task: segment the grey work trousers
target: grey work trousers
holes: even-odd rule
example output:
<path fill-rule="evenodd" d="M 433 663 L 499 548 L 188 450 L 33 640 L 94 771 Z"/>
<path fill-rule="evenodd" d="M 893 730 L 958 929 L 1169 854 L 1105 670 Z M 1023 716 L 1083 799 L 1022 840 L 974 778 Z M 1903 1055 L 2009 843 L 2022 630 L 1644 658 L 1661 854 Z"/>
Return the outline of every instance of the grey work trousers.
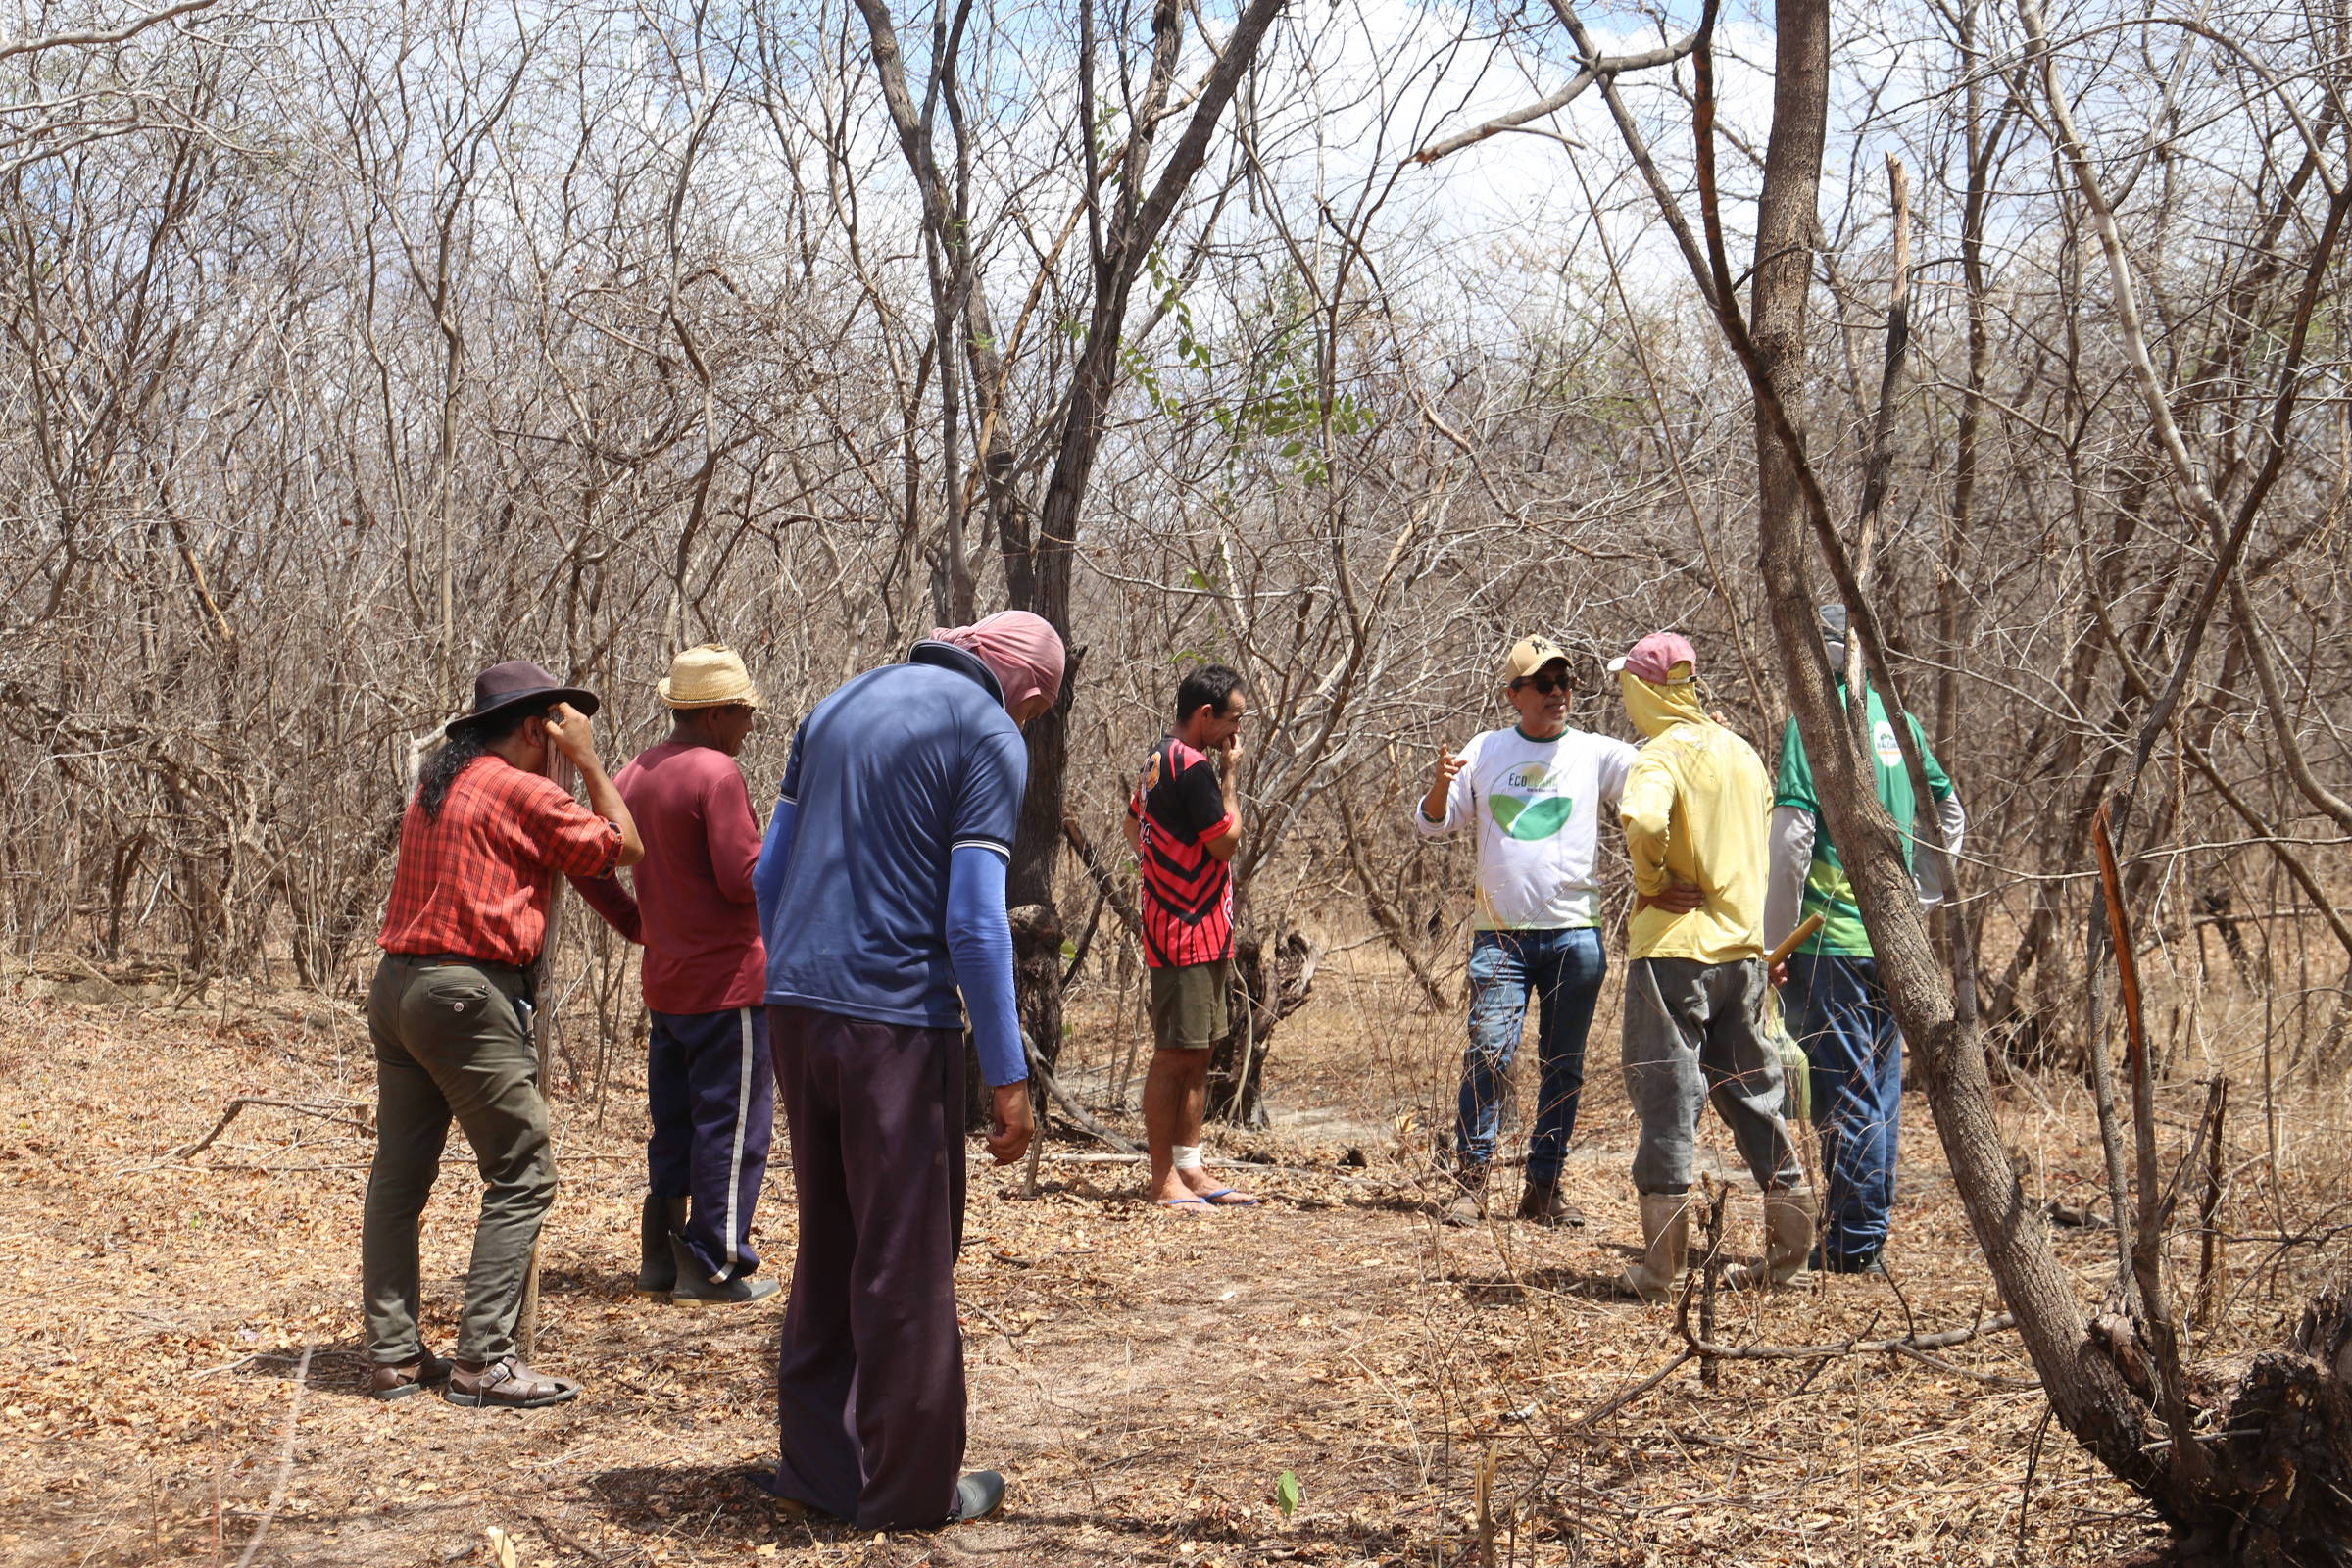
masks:
<path fill-rule="evenodd" d="M 1759 958 L 1712 964 L 1683 958 L 1642 958 L 1629 964 L 1624 1003 L 1622 1059 L 1626 1088 L 1642 1126 L 1632 1171 L 1638 1192 L 1676 1196 L 1687 1192 L 1692 1179 L 1696 1123 L 1704 1102 L 1711 1098 L 1758 1188 L 1775 1192 L 1803 1184 L 1802 1168 L 1784 1118 L 1784 1086 L 1778 1054 L 1764 1033 L 1763 1006 L 1768 976 Z"/>
<path fill-rule="evenodd" d="M 409 1361 L 423 1349 L 417 1327 L 419 1285 L 418 1219 L 430 1195 L 452 1117 L 465 1132 L 485 1185 L 466 1285 L 455 1354 L 467 1361 L 487 1361 L 509 1353 L 531 1251 L 555 1194 L 556 1174 L 535 1052 L 515 1004 L 525 986 L 523 972 L 509 965 L 385 954 L 369 990 L 368 1016 L 378 1075 L 376 1151 L 367 1194 L 362 1234 L 363 1294 L 369 1361 L 380 1366 Z"/>

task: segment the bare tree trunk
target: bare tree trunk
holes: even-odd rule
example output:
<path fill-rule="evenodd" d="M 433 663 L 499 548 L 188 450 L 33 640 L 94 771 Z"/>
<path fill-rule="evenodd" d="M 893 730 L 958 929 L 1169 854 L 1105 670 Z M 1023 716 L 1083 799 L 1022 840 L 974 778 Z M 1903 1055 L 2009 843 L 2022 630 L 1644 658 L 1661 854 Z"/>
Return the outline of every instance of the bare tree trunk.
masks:
<path fill-rule="evenodd" d="M 1144 166 L 1151 144 L 1146 126 L 1166 102 L 1182 22 L 1172 0 L 1161 0 L 1153 15 L 1155 53 L 1152 80 L 1127 147 L 1110 223 L 1095 225 L 1093 303 L 1085 342 L 1072 370 L 1058 447 L 1034 536 L 999 526 L 1011 606 L 1040 614 L 1069 642 L 1071 575 L 1087 491 L 1119 373 L 1123 330 L 1133 284 L 1206 156 L 1210 137 L 1285 0 L 1250 0 L 1228 38 L 1167 163 L 1144 195 Z M 1054 895 L 1067 793 L 1069 715 L 1085 649 L 1073 645 L 1061 699 L 1026 728 L 1030 774 L 1008 878 L 1007 904 L 1041 906 L 1043 917 L 1015 930 L 1016 972 L 1024 976 L 1020 1011 L 1050 1068 L 1061 1041 L 1059 925 Z M 1091 78 L 1091 50 L 1082 56 L 1082 75 Z M 1035 946 L 1052 931 L 1051 952 Z"/>
<path fill-rule="evenodd" d="M 1869 669 L 1897 707 L 1903 706 L 1873 607 L 1859 589 L 1785 389 L 1802 384 L 1804 313 L 1827 106 L 1829 8 L 1824 0 L 1786 0 L 1779 6 L 1774 117 L 1759 206 L 1751 325 L 1740 318 L 1724 253 L 1713 180 L 1711 20 L 1696 53 L 1699 185 L 1717 317 L 1751 382 L 1758 423 L 1760 559 L 1798 725 L 1815 767 L 1827 828 L 1850 874 L 1893 1010 L 1925 1072 L 1944 1152 L 1973 1228 L 2060 1422 L 2106 1466 L 2148 1497 L 2168 1519 L 2244 1563 L 2342 1560 L 2345 1460 L 2352 1455 L 2352 1396 L 2338 1370 L 2352 1342 L 2339 1301 L 2316 1303 L 2292 1354 L 2261 1357 L 2238 1389 L 2220 1452 L 2181 1454 L 2151 1419 L 2150 1403 L 2164 1397 L 2175 1411 L 2174 1433 L 2186 1438 L 2189 1414 L 2180 1389 L 2154 1388 L 2141 1332 L 2128 1321 L 2101 1319 L 2095 1336 L 2004 1151 L 1977 1026 L 1935 957 L 1898 836 L 1848 738 L 1824 651 L 1814 631 L 1804 536 L 1809 528 L 1846 603 Z M 2145 723 L 2119 798 L 2127 805 L 2156 732 L 2167 726 L 2185 677 L 2184 657 Z M 2208 610 L 2233 567 L 2243 514 L 2196 603 Z M 1924 768 L 1908 725 L 1894 725 L 1909 772 L 1925 799 Z M 1931 817 L 1923 846 L 1949 875 L 1948 856 Z M 2219 515 L 2198 485 L 2199 510 Z"/>
<path fill-rule="evenodd" d="M 1229 1001 L 1229 1034 L 1214 1044 L 1209 1070 L 1205 1114 L 1212 1120 L 1249 1127 L 1263 1127 L 1268 1121 L 1262 1083 L 1267 1042 L 1280 1023 L 1308 1001 L 1320 954 L 1303 934 L 1292 929 L 1268 944 L 1246 914 L 1237 914 L 1233 957 L 1234 981 Z"/>
<path fill-rule="evenodd" d="M 1944 1152 L 1976 1235 L 2061 1422 L 2114 1472 L 2163 1501 L 2165 1471 L 2151 1451 L 2146 1408 L 2106 1356 L 2092 1347 L 2071 1278 L 2051 1250 L 2042 1218 L 2027 1200 L 2000 1136 L 1983 1046 L 1973 1021 L 1961 1018 L 1953 986 L 1935 956 L 1899 836 L 1842 724 L 1833 674 L 1814 626 L 1805 536 L 1809 529 L 1831 564 L 1873 673 L 1894 704 L 1901 706 L 1872 609 L 1852 587 L 1851 573 L 1782 388 L 1802 384 L 1804 319 L 1828 104 L 1829 8 L 1825 0 L 1785 0 L 1778 8 L 1774 115 L 1759 204 L 1750 331 L 1739 318 L 1712 197 L 1712 64 L 1700 50 L 1699 161 L 1718 314 L 1756 393 L 1760 475 L 1759 543 L 1763 578 L 1799 728 L 1815 768 L 1826 824 L 1852 880 L 1892 1007 L 1926 1073 Z M 1908 725 L 1894 725 L 1922 800 L 1928 795 Z M 1943 847 L 1931 818 L 1925 850 L 1942 859 Z"/>

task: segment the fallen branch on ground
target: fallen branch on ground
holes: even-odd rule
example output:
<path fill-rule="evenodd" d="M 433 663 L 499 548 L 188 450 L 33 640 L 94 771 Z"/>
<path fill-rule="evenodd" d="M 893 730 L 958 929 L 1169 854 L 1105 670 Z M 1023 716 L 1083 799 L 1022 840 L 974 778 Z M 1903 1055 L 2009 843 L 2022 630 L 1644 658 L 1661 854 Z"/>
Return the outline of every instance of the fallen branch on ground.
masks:
<path fill-rule="evenodd" d="M 1677 1370 L 1702 1352 L 1687 1348 L 1657 1371 L 1642 1381 L 1603 1400 L 1583 1416 L 1567 1424 L 1561 1431 L 1565 1434 L 1585 1430 L 1658 1387 Z"/>
<path fill-rule="evenodd" d="M 1971 1371 L 1924 1352 L 1960 1345 L 1984 1336 L 2016 1327 L 2012 1314 L 2003 1313 L 1970 1326 L 1925 1334 L 1912 1334 L 1880 1339 L 1857 1339 L 1832 1344 L 1798 1347 L 1761 1345 L 1726 1346 L 1704 1341 L 1689 1325 L 1689 1295 L 1687 1291 L 1676 1325 L 1691 1354 L 1711 1359 L 1767 1360 L 1811 1360 L 1871 1353 L 1888 1353 L 1906 1356 L 1942 1370 L 2017 1387 L 2039 1387 L 2038 1380 L 2017 1379 Z"/>
<path fill-rule="evenodd" d="M 1323 1168 L 1289 1166 L 1240 1158 L 1203 1156 L 1202 1163 L 1205 1167 L 1293 1174 L 1395 1191 L 1400 1183 L 1350 1175 Z M 1144 1153 L 1098 1153 L 1060 1152 L 1045 1155 L 1046 1159 L 1056 1162 L 1088 1164 L 1132 1164 L 1145 1162 L 1149 1157 Z"/>
<path fill-rule="evenodd" d="M 373 1134 L 373 1128 L 345 1114 L 350 1105 L 326 1105 L 256 1096 L 239 1096 L 231 1100 L 214 1126 L 201 1139 L 162 1156 L 168 1162 L 187 1160 L 208 1148 L 246 1107 L 253 1105 L 289 1110 L 349 1126 L 363 1133 Z"/>
<path fill-rule="evenodd" d="M 1945 1373 L 1965 1377 L 1996 1387 L 2024 1390 L 2038 1389 L 2040 1385 L 2038 1378 L 2024 1378 L 1968 1368 L 1930 1353 L 1898 1341 L 1889 1345 L 1888 1348 L 1900 1355 Z"/>
<path fill-rule="evenodd" d="M 1031 1072 L 1053 1100 L 1075 1124 L 1090 1135 L 1123 1152 L 1137 1155 L 1141 1153 L 1136 1145 L 1103 1125 L 1084 1109 L 1056 1081 L 1040 1056 L 1035 1046 L 1024 1032 L 1022 1040 Z"/>
<path fill-rule="evenodd" d="M 250 1568 L 286 1495 L 295 1457 L 295 1440 L 314 1346 L 306 1344 L 293 1377 L 293 1385 L 278 1469 L 270 1497 L 237 1564 L 237 1568 Z"/>

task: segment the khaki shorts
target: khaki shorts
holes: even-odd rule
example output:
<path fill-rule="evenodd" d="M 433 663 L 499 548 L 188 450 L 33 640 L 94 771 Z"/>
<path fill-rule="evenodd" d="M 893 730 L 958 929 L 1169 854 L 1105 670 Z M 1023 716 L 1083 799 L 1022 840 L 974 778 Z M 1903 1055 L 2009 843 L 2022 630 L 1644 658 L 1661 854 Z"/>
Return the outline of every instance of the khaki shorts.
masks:
<path fill-rule="evenodd" d="M 1205 963 L 1150 969 L 1152 1020 L 1157 1049 L 1207 1050 L 1228 1033 L 1229 1024 L 1230 958 Z"/>

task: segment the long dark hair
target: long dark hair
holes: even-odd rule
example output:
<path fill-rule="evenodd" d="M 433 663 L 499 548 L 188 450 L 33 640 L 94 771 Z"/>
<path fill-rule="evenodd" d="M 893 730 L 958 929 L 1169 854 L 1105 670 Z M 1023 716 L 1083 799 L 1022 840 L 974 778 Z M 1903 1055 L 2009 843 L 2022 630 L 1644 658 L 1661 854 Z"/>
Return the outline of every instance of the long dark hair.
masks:
<path fill-rule="evenodd" d="M 514 733 L 529 717 L 544 717 L 550 710 L 520 709 L 494 713 L 481 722 L 466 724 L 450 731 L 441 745 L 428 755 L 421 766 L 417 801 L 427 817 L 436 819 L 457 777 L 471 761 L 489 754 L 491 747 Z"/>

